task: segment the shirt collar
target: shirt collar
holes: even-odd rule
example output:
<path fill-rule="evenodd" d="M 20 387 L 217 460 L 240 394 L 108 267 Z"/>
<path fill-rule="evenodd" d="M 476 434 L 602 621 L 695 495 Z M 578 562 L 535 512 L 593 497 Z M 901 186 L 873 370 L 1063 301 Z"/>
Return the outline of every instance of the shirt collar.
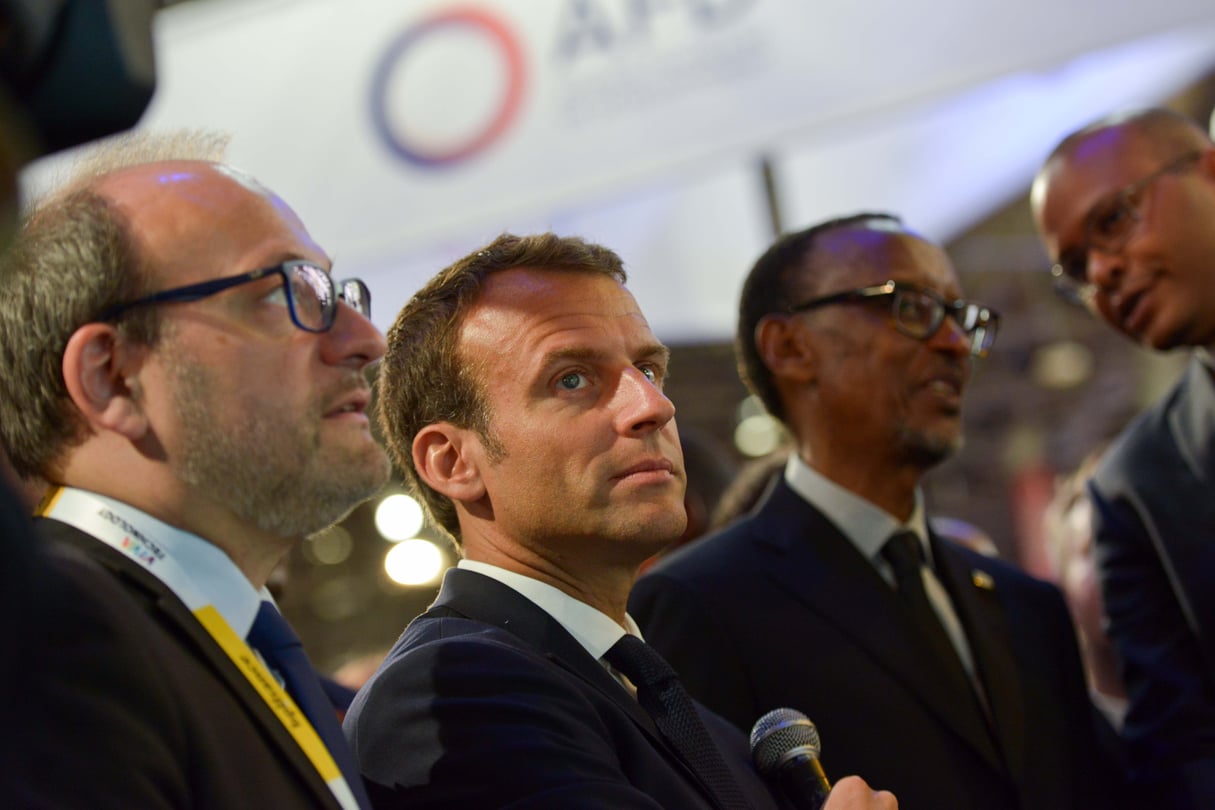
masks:
<path fill-rule="evenodd" d="M 931 550 L 927 542 L 928 533 L 922 494 L 918 488 L 915 493 L 915 506 L 909 519 L 904 524 L 874 504 L 835 483 L 807 464 L 796 454 L 791 454 L 785 469 L 785 480 L 792 490 L 824 514 L 857 548 L 869 560 L 877 560 L 886 541 L 897 531 L 911 531 L 919 538 L 927 560 L 932 561 Z"/>
<path fill-rule="evenodd" d="M 128 504 L 94 492 L 89 492 L 93 496 L 158 543 L 188 577 L 195 592 L 216 608 L 234 632 L 242 638 L 248 634 L 262 601 L 274 602 L 267 588 L 257 590 L 243 573 L 223 550 L 203 538 L 170 525 Z M 174 583 L 165 582 L 171 591 Z"/>
<path fill-rule="evenodd" d="M 626 614 L 624 627 L 602 612 L 554 587 L 533 578 L 487 563 L 462 559 L 457 564 L 458 568 L 470 570 L 489 577 L 513 589 L 534 603 L 552 617 L 583 646 L 592 657 L 599 660 L 626 632 L 640 637 L 641 633 L 635 621 Z"/>
<path fill-rule="evenodd" d="M 1215 374 L 1215 346 L 1211 347 L 1200 347 L 1195 350 L 1195 354 L 1198 359 L 1211 374 Z"/>

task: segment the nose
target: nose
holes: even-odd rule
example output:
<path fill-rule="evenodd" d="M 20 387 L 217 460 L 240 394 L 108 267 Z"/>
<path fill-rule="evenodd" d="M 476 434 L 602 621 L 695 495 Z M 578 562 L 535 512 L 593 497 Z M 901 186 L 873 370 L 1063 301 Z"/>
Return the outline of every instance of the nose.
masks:
<path fill-rule="evenodd" d="M 641 437 L 659 430 L 674 418 L 675 406 L 659 387 L 636 368 L 631 368 L 623 374 L 616 393 L 618 401 L 617 420 L 620 434 Z"/>
<path fill-rule="evenodd" d="M 929 346 L 937 351 L 955 355 L 959 357 L 966 357 L 970 355 L 971 338 L 954 317 L 948 314 L 943 319 L 941 324 L 928 341 Z"/>
<path fill-rule="evenodd" d="M 322 335 L 322 359 L 330 365 L 344 365 L 359 370 L 378 360 L 386 353 L 386 342 L 384 337 L 368 319 L 344 302 L 339 302 L 332 327 Z"/>
<path fill-rule="evenodd" d="M 1125 273 L 1124 261 L 1118 253 L 1109 253 L 1092 247 L 1089 252 L 1087 277 L 1097 290 L 1104 293 L 1116 291 Z"/>

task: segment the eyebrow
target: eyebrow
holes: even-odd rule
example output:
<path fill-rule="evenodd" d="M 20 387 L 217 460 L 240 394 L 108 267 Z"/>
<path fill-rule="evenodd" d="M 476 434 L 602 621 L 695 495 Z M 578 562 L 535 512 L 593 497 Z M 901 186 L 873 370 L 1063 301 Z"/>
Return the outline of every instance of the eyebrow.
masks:
<path fill-rule="evenodd" d="M 546 369 L 562 361 L 573 360 L 588 362 L 601 361 L 606 359 L 608 355 L 602 351 L 581 347 L 573 347 L 553 351 L 546 354 L 541 367 Z M 670 351 L 666 346 L 660 343 L 652 343 L 644 346 L 634 354 L 637 358 L 646 359 L 658 359 L 665 365 L 669 363 Z"/>

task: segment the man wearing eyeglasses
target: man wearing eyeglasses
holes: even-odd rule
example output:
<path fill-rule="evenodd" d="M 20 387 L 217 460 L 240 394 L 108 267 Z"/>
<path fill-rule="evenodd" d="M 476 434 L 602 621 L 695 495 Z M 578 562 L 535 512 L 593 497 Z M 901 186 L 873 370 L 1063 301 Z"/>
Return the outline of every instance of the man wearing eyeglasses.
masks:
<path fill-rule="evenodd" d="M 904 808 L 1069 808 L 1109 806 L 1100 783 L 1093 724 L 1072 625 L 1059 591 L 1008 565 L 942 538 L 929 525 L 919 485 L 922 476 L 960 447 L 962 399 L 975 359 L 989 353 L 1000 321 L 993 309 L 964 299 L 956 274 L 944 251 L 904 228 L 894 216 L 862 214 L 828 222 L 781 238 L 755 263 L 743 287 L 736 345 L 741 373 L 750 388 L 791 434 L 795 452 L 752 513 L 655 567 L 636 584 L 629 606 L 649 640 L 670 660 L 695 696 L 745 730 L 762 713 L 785 705 L 805 712 L 821 731 L 824 768 L 835 775 L 858 772 L 893 791 Z"/>
<path fill-rule="evenodd" d="M 1090 484 L 1097 557 L 1111 636 L 1121 657 L 1131 703 L 1123 730 L 1130 753 L 1133 779 L 1165 807 L 1215 807 L 1215 525 L 1215 267 L 1215 147 L 1197 123 L 1170 111 L 1155 109 L 1104 119 L 1069 136 L 1055 149 L 1036 178 L 1031 197 L 1034 215 L 1060 288 L 1135 342 L 1158 351 L 1193 348 L 1193 358 L 1178 384 L 1159 403 L 1135 420 L 1106 453 Z"/>
<path fill-rule="evenodd" d="M 384 340 L 369 320 L 369 296 L 361 281 L 332 282 L 329 258 L 283 201 L 245 174 L 218 162 L 214 139 L 137 137 L 102 147 L 82 175 L 35 207 L 0 263 L 0 379 L 0 435 L 17 471 L 51 483 L 37 525 L 64 575 L 83 597 L 55 607 L 73 622 L 54 621 L 42 648 L 55 664 L 42 688 L 39 723 L 53 731 L 44 750 L 32 752 L 16 806 L 103 808 L 367 807 L 366 795 L 332 709 L 295 638 L 264 587 L 271 571 L 299 539 L 337 521 L 386 482 L 389 462 L 369 430 L 367 368 L 384 354 Z"/>

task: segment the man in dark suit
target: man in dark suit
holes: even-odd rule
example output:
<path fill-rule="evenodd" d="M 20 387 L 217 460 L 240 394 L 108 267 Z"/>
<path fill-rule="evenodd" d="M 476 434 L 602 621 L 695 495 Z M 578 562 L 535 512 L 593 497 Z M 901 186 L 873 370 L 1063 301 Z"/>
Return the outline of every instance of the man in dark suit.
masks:
<path fill-rule="evenodd" d="M 930 530 L 918 484 L 923 474 L 950 455 L 961 442 L 960 411 L 972 357 L 986 354 L 994 338 L 998 318 L 989 308 L 963 300 L 958 279 L 945 253 L 888 216 L 864 214 L 826 223 L 782 238 L 757 261 L 742 290 L 737 348 L 745 381 L 792 434 L 795 453 L 751 514 L 658 565 L 638 582 L 629 605 L 645 632 L 703 702 L 745 730 L 757 715 L 783 705 L 806 712 L 822 733 L 824 766 L 836 773 L 860 772 L 896 793 L 906 808 L 1073 808 L 1102 806 L 1092 784 L 1093 726 L 1072 625 L 1058 591 L 1012 567 L 946 540 Z"/>
<path fill-rule="evenodd" d="M 384 340 L 368 319 L 369 299 L 361 282 L 331 282 L 328 258 L 284 202 L 251 178 L 218 162 L 214 138 L 130 137 L 98 148 L 79 176 L 34 207 L 0 264 L 0 380 L 0 436 L 16 471 L 51 483 L 38 523 L 55 571 L 53 613 L 37 654 L 39 728 L 54 730 L 35 738 L 14 804 L 25 807 L 362 807 L 368 804 L 333 711 L 264 586 L 269 573 L 299 538 L 329 525 L 382 486 L 390 472 L 387 459 L 370 434 L 364 369 L 383 354 Z"/>
<path fill-rule="evenodd" d="M 775 807 L 774 800 L 748 762 L 745 738 L 724 721 L 696 707 L 641 642 L 624 606 L 641 563 L 680 534 L 685 525 L 683 464 L 670 401 L 663 393 L 668 351 L 656 340 L 628 290 L 619 258 L 603 247 L 547 234 L 528 238 L 505 235 L 438 274 L 403 309 L 391 330 L 380 382 L 381 421 L 390 449 L 436 523 L 459 542 L 464 559 L 446 575 L 438 601 L 410 625 L 346 716 L 345 729 L 377 808 L 452 807 L 704 808 Z M 894 800 L 854 778 L 835 786 L 828 807 L 893 807 Z M 673 717 L 684 726 L 677 734 L 666 722 Z"/>
<path fill-rule="evenodd" d="M 1091 482 L 1096 553 L 1111 637 L 1121 660 L 1130 703 L 1123 728 L 1135 782 L 1161 806 L 1198 809 L 1215 806 L 1215 568 L 1215 322 L 1215 147 L 1195 121 L 1157 108 L 1103 119 L 1067 137 L 1054 151 L 1036 178 L 1031 199 L 1036 222 L 1063 290 L 1135 342 L 1155 350 L 1194 349 L 1189 367 L 1171 392 L 1131 424 L 1106 452 Z"/>

